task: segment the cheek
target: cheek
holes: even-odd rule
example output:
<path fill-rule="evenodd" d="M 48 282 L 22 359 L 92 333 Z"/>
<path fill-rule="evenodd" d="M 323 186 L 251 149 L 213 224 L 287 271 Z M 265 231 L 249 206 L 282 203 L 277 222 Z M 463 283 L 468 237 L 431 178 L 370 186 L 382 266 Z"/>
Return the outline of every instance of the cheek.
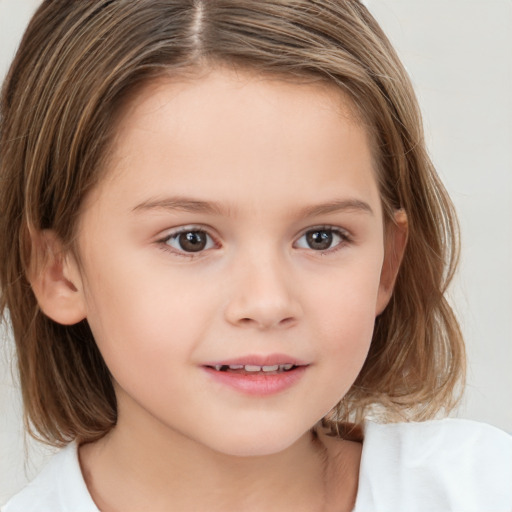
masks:
<path fill-rule="evenodd" d="M 115 268 L 106 266 L 100 267 L 102 271 L 89 280 L 87 288 L 87 318 L 98 346 L 112 373 L 121 372 L 124 366 L 129 366 L 131 370 L 138 372 L 138 368 L 156 367 L 164 361 L 168 364 L 185 359 L 194 351 L 195 346 L 209 328 L 215 303 L 214 298 L 208 290 L 201 289 L 201 294 L 193 284 L 197 283 L 165 270 L 155 271 L 155 265 L 143 265 L 140 261 L 124 263 L 122 258 L 115 258 L 119 264 Z"/>
<path fill-rule="evenodd" d="M 339 270 L 327 274 L 323 280 L 323 286 L 309 286 L 310 303 L 316 310 L 318 315 L 324 316 L 325 325 L 331 325 L 334 330 L 344 326 L 348 328 L 361 328 L 367 324 L 373 325 L 375 318 L 375 308 L 378 300 L 381 268 L 381 259 L 373 256 L 365 261 L 361 258 L 353 265 L 340 266 Z"/>
<path fill-rule="evenodd" d="M 152 293 L 148 293 L 146 275 L 119 268 L 103 268 L 102 272 L 87 280 L 86 289 L 87 318 L 97 344 L 107 363 L 115 364 L 118 360 L 149 355 L 147 349 L 157 349 L 158 345 L 165 343 L 169 336 L 169 330 L 168 325 L 162 324 L 161 319 L 167 317 L 172 306 L 159 295 L 158 290 L 153 289 Z"/>
<path fill-rule="evenodd" d="M 149 401 L 152 394 L 157 394 L 161 391 L 167 395 L 178 392 L 179 373 L 183 371 L 182 362 L 186 360 L 191 347 L 182 339 L 184 327 L 187 323 L 187 318 L 182 318 L 179 324 L 177 315 L 171 315 L 174 309 L 172 304 L 156 302 L 151 299 L 145 300 L 137 300 L 137 296 L 127 293 L 116 297 L 107 295 L 94 301 L 94 308 L 88 318 L 95 341 L 117 385 L 131 396 L 140 396 Z"/>
<path fill-rule="evenodd" d="M 366 357 L 372 338 L 375 321 L 375 310 L 379 291 L 380 269 L 380 261 L 377 257 L 365 264 L 361 259 L 360 265 L 355 265 L 350 268 L 342 269 L 326 283 L 322 292 L 319 288 L 312 288 L 310 306 L 314 309 L 319 343 L 323 340 L 321 344 L 324 352 L 342 372 L 355 378 Z"/>

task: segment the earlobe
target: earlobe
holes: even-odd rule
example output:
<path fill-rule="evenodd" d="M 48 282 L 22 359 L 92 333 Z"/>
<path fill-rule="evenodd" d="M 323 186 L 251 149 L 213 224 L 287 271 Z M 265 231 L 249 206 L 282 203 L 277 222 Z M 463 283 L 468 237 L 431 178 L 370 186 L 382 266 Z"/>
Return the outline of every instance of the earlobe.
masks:
<path fill-rule="evenodd" d="M 392 295 L 395 283 L 407 243 L 408 233 L 408 224 L 406 212 L 400 209 L 395 212 L 394 218 L 394 222 L 390 222 L 385 235 L 385 249 L 384 260 L 381 273 L 378 297 L 376 311 L 376 316 L 380 315 L 386 307 Z"/>
<path fill-rule="evenodd" d="M 86 317 L 86 311 L 80 274 L 77 264 L 73 255 L 64 251 L 61 241 L 53 231 L 46 230 L 41 232 L 31 234 L 31 250 L 30 267 L 28 278 L 39 305 L 44 314 L 56 322 L 65 325 L 70 325 L 78 323 Z"/>

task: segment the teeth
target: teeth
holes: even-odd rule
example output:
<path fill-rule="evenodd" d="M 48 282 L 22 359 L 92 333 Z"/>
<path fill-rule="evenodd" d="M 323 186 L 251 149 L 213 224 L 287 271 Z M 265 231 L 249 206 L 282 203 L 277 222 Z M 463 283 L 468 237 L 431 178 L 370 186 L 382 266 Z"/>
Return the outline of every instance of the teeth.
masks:
<path fill-rule="evenodd" d="M 251 365 L 245 365 L 244 367 L 245 371 L 250 372 L 257 372 L 261 371 L 262 367 L 261 366 Z"/>
<path fill-rule="evenodd" d="M 267 372 L 286 371 L 291 370 L 294 366 L 293 364 L 271 365 L 264 366 L 254 365 L 222 365 L 214 365 L 214 369 L 217 371 L 232 370 L 244 370 L 247 372 L 252 372 L 254 373 L 264 371 L 262 372 Z"/>
<path fill-rule="evenodd" d="M 245 371 L 250 372 L 261 372 L 259 371 L 268 372 L 273 372 L 286 369 L 290 369 L 294 366 L 290 364 L 288 365 L 269 365 L 265 366 L 247 365 L 244 366 Z"/>

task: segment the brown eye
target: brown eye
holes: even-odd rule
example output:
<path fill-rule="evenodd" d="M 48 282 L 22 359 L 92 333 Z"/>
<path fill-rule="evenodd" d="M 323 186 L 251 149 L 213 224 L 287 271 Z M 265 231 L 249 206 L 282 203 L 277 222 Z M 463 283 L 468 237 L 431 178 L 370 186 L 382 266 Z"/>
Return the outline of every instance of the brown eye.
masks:
<path fill-rule="evenodd" d="M 308 245 L 311 249 L 318 250 L 326 250 L 330 248 L 332 244 L 333 240 L 333 235 L 332 231 L 324 230 L 318 230 L 314 231 L 306 232 L 306 240 Z"/>
<path fill-rule="evenodd" d="M 304 249 L 310 249 L 316 251 L 328 251 L 336 249 L 339 246 L 341 246 L 350 241 L 349 235 L 345 231 L 338 228 L 332 228 L 326 227 L 324 228 L 317 228 L 308 230 L 295 242 L 294 247 Z"/>
<path fill-rule="evenodd" d="M 199 230 L 191 230 L 187 231 L 184 231 L 170 236 L 165 242 L 174 249 L 179 252 L 196 253 L 210 248 L 214 245 L 212 239 L 206 232 Z"/>
<path fill-rule="evenodd" d="M 181 248 L 187 252 L 197 252 L 203 250 L 206 246 L 207 241 L 205 233 L 196 231 L 197 232 L 191 232 L 183 233 L 179 235 L 179 243 Z"/>

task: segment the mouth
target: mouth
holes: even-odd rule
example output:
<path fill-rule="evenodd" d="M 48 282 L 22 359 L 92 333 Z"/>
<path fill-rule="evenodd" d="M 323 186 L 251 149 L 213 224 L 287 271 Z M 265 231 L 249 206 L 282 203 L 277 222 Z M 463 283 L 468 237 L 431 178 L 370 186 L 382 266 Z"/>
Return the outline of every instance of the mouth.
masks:
<path fill-rule="evenodd" d="M 287 363 L 283 364 L 268 365 L 236 364 L 229 365 L 227 364 L 218 364 L 206 367 L 219 372 L 242 374 L 249 375 L 274 375 L 292 371 L 303 365 L 296 365 L 292 363 Z"/>
<path fill-rule="evenodd" d="M 303 377 L 310 364 L 285 355 L 276 354 L 265 356 L 247 356 L 229 360 L 211 362 L 202 366 L 209 376 L 217 383 L 247 395 L 260 396 L 266 396 L 280 393 L 296 385 Z"/>

